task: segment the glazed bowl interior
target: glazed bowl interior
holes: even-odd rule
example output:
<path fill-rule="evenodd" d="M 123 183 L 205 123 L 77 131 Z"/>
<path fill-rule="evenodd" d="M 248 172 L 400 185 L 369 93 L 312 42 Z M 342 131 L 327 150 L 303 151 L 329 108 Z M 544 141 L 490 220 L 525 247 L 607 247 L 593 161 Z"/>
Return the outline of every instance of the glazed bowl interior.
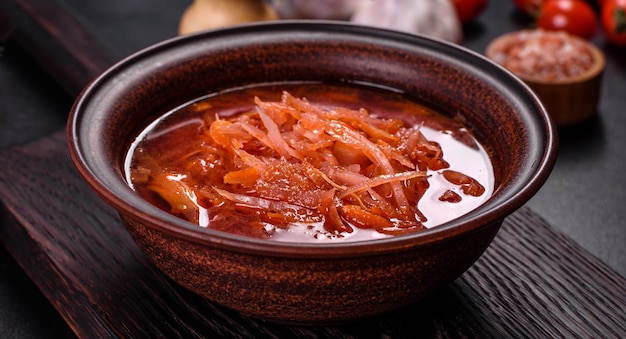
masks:
<path fill-rule="evenodd" d="M 499 66 L 478 54 L 455 45 L 419 36 L 341 23 L 315 22 L 280 22 L 247 25 L 175 38 L 145 49 L 116 64 L 89 85 L 75 102 L 68 124 L 70 154 L 80 173 L 99 195 L 119 212 L 125 221 L 131 219 L 153 231 L 203 247 L 215 248 L 235 253 L 278 258 L 329 259 L 387 254 L 439 242 L 488 227 L 492 228 L 477 253 L 482 252 L 492 238 L 503 219 L 520 207 L 537 191 L 548 177 L 556 155 L 555 127 L 538 100 L 523 83 Z M 287 81 L 369 84 L 402 92 L 422 103 L 450 116 L 461 115 L 490 154 L 494 169 L 495 187 L 492 197 L 480 207 L 468 214 L 443 225 L 410 235 L 374 240 L 328 244 L 282 243 L 244 237 L 198 227 L 161 210 L 142 199 L 127 184 L 124 173 L 125 156 L 138 134 L 152 122 L 167 112 L 206 94 L 242 86 Z M 478 256 L 473 254 L 468 262 L 462 263 L 442 280 L 450 281 L 463 272 Z"/>

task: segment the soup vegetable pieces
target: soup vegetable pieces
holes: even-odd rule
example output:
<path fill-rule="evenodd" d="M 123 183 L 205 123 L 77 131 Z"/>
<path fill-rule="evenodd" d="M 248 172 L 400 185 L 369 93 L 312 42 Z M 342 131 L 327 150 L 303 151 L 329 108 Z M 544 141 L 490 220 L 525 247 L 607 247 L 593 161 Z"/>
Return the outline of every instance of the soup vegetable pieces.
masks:
<path fill-rule="evenodd" d="M 420 206 L 420 200 L 427 195 L 439 208 L 469 200 L 471 205 L 460 210 L 471 209 L 488 195 L 490 182 L 481 183 L 472 176 L 450 166 L 440 144 L 425 137 L 430 111 L 420 106 L 426 114 L 391 114 L 376 116 L 367 110 L 336 105 L 337 102 L 351 103 L 351 92 L 338 90 L 326 92 L 327 102 L 317 103 L 283 92 L 278 100 L 263 100 L 264 90 L 257 88 L 257 92 L 244 90 L 199 101 L 187 108 L 188 115 L 173 114 L 158 123 L 134 148 L 128 172 L 129 180 L 137 191 L 149 200 L 166 210 L 201 226 L 253 237 L 292 241 L 340 239 L 364 239 L 413 233 L 424 229 L 429 217 Z M 490 171 L 485 164 L 487 157 L 467 130 L 454 121 L 438 116 L 429 123 L 439 126 L 449 139 L 474 152 L 482 161 L 481 171 L 488 179 Z M 325 97 L 320 95 L 314 90 L 311 97 Z M 449 212 L 448 218 L 458 217 L 454 212 Z"/>

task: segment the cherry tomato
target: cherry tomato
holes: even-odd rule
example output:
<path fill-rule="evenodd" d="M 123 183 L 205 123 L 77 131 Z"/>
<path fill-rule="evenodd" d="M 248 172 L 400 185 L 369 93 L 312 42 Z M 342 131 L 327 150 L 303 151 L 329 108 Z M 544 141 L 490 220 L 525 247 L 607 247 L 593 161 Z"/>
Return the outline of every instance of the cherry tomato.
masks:
<path fill-rule="evenodd" d="M 541 6 L 544 1 L 542 0 L 513 0 L 515 7 L 523 13 L 531 17 L 537 17 L 540 11 Z"/>
<path fill-rule="evenodd" d="M 488 0 L 451 0 L 454 6 L 462 24 L 466 24 L 474 20 L 486 7 L 488 3 Z"/>
<path fill-rule="evenodd" d="M 602 8 L 601 14 L 602 26 L 604 34 L 607 40 L 617 45 L 626 46 L 626 0 L 606 0 Z"/>
<path fill-rule="evenodd" d="M 588 39 L 594 36 L 597 31 L 598 22 L 595 13 L 590 5 L 583 1 L 571 0 L 552 0 L 545 1 L 541 8 L 537 23 L 538 27 L 547 30 L 562 30 L 575 35 Z"/>

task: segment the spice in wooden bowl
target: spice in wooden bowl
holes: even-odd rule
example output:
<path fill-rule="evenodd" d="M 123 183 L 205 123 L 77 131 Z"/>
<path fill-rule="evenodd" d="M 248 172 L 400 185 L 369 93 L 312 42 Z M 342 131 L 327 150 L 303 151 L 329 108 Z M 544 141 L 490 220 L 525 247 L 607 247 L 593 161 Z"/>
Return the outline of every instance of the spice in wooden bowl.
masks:
<path fill-rule="evenodd" d="M 538 96 L 557 125 L 564 126 L 579 123 L 592 117 L 596 112 L 600 94 L 602 76 L 605 64 L 604 54 L 590 42 L 564 32 L 545 31 L 540 29 L 518 31 L 506 34 L 497 38 L 487 47 L 486 54 L 489 58 L 502 65 L 524 81 Z"/>

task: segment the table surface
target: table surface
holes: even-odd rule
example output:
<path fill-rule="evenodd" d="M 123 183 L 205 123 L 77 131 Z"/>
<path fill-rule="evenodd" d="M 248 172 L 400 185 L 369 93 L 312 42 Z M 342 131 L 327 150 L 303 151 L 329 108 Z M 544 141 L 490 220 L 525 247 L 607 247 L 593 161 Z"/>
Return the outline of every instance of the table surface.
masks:
<path fill-rule="evenodd" d="M 626 140 L 626 114 L 626 50 L 606 45 L 600 34 L 592 41 L 604 50 L 607 57 L 607 69 L 603 82 L 602 95 L 597 117 L 576 127 L 560 130 L 560 152 L 554 171 L 544 186 L 527 206 L 543 218 L 555 229 L 568 236 L 621 275 L 626 277 L 626 209 L 622 208 L 626 195 L 623 176 L 626 171 L 625 153 L 623 145 Z M 49 135 L 63 127 L 73 99 L 24 49 L 11 41 L 11 28 L 3 28 L 0 22 L 0 147 L 4 148 L 33 141 Z M 90 4 L 69 0 L 63 2 L 68 10 L 84 20 L 83 24 L 97 31 L 102 44 L 114 51 L 116 56 L 122 57 L 151 44 L 176 35 L 177 21 L 189 1 L 172 0 L 144 1 L 114 1 Z M 5 249 L 0 249 L 0 337 L 72 337 L 73 332 Z M 491 1 L 485 13 L 472 25 L 466 28 L 464 45 L 481 53 L 490 40 L 501 34 L 524 27 L 528 24 L 517 15 L 509 1 Z M 3 219 L 0 227 L 6 227 Z"/>

